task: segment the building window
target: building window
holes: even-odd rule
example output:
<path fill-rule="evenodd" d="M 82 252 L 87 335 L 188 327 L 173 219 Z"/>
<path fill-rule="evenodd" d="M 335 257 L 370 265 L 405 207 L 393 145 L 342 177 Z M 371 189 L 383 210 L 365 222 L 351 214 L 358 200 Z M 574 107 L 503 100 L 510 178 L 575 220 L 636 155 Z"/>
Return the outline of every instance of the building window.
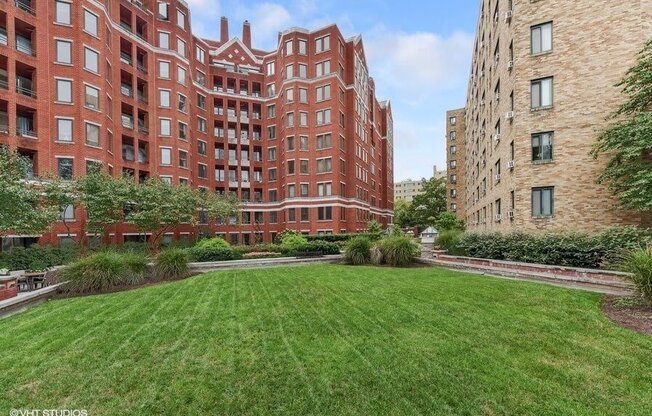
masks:
<path fill-rule="evenodd" d="M 72 42 L 60 40 L 56 40 L 56 62 L 62 64 L 72 64 Z"/>
<path fill-rule="evenodd" d="M 177 37 L 177 53 L 183 57 L 185 57 L 186 45 L 186 43 L 181 39 Z"/>
<path fill-rule="evenodd" d="M 287 112 L 286 122 L 286 126 L 289 127 L 294 127 L 294 113 L 292 112 L 288 113 Z"/>
<path fill-rule="evenodd" d="M 167 166 L 171 165 L 172 161 L 171 160 L 171 149 L 169 148 L 161 148 L 160 151 L 160 161 L 161 165 L 165 165 Z"/>
<path fill-rule="evenodd" d="M 269 181 L 276 181 L 277 177 L 277 172 L 276 168 L 270 168 L 268 172 L 268 177 Z"/>
<path fill-rule="evenodd" d="M 180 150 L 179 151 L 179 167 L 184 168 L 188 168 L 188 155 L 186 151 Z"/>
<path fill-rule="evenodd" d="M 169 6 L 168 4 L 163 2 L 159 2 L 158 7 L 158 15 L 159 19 L 167 21 L 168 19 L 169 21 L 169 16 L 168 12 Z"/>
<path fill-rule="evenodd" d="M 71 3 L 60 1 L 56 1 L 55 22 L 60 24 L 71 25 Z"/>
<path fill-rule="evenodd" d="M 59 102 L 72 103 L 72 81 L 66 80 L 56 79 L 56 100 Z"/>
<path fill-rule="evenodd" d="M 286 41 L 285 46 L 285 52 L 288 56 L 293 54 L 293 40 L 288 40 L 290 41 Z"/>
<path fill-rule="evenodd" d="M 307 42 L 308 41 L 299 39 L 298 41 L 299 49 L 299 54 L 304 55 L 308 54 L 307 53 Z"/>
<path fill-rule="evenodd" d="M 315 49 L 316 53 L 318 53 L 330 50 L 330 36 L 326 36 L 315 40 Z"/>
<path fill-rule="evenodd" d="M 159 103 L 160 107 L 166 108 L 170 108 L 171 104 L 171 94 L 169 90 L 159 90 Z"/>
<path fill-rule="evenodd" d="M 306 79 L 307 77 L 307 65 L 303 64 L 299 64 L 299 78 Z"/>
<path fill-rule="evenodd" d="M 90 123 L 86 123 L 85 128 L 86 139 L 86 144 L 91 146 L 98 147 L 100 146 L 100 126 Z"/>
<path fill-rule="evenodd" d="M 67 180 L 73 180 L 73 158 L 57 158 L 58 170 L 58 175 L 60 179 Z"/>
<path fill-rule="evenodd" d="M 545 107 L 552 106 L 553 102 L 553 77 L 546 78 L 532 81 L 531 84 L 531 106 L 533 109 Z"/>
<path fill-rule="evenodd" d="M 308 160 L 300 160 L 300 174 L 306 175 L 309 174 L 309 164 Z"/>
<path fill-rule="evenodd" d="M 267 130 L 268 130 L 268 139 L 271 140 L 275 139 L 276 137 L 276 126 L 269 126 Z"/>
<path fill-rule="evenodd" d="M 308 151 L 309 149 L 308 137 L 306 136 L 300 136 L 299 139 L 299 149 L 302 151 Z"/>
<path fill-rule="evenodd" d="M 170 79 L 170 62 L 164 61 L 159 61 L 159 77 L 165 79 Z"/>
<path fill-rule="evenodd" d="M 98 36 L 98 16 L 92 13 L 87 10 L 84 10 L 84 30 L 88 33 L 96 37 Z"/>
<path fill-rule="evenodd" d="M 532 188 L 532 215 L 536 217 L 541 217 L 552 216 L 554 212 L 554 187 L 542 187 L 538 188 Z"/>
<path fill-rule="evenodd" d="M 198 147 L 197 147 L 199 156 L 200 155 L 207 155 L 207 143 L 204 141 L 198 140 Z"/>
<path fill-rule="evenodd" d="M 295 174 L 295 161 L 293 160 L 288 160 L 287 163 L 287 173 L 288 175 L 292 175 Z"/>
<path fill-rule="evenodd" d="M 95 73 L 99 73 L 99 54 L 96 52 L 88 48 L 85 48 L 85 54 L 84 67 L 85 69 Z"/>
<path fill-rule="evenodd" d="M 92 87 L 88 85 L 85 85 L 85 103 L 84 105 L 88 108 L 98 111 L 100 110 L 100 90 L 96 88 Z"/>
<path fill-rule="evenodd" d="M 332 220 L 332 207 L 328 206 L 326 207 L 318 207 L 318 219 L 319 221 Z"/>
<path fill-rule="evenodd" d="M 170 44 L 169 39 L 170 36 L 169 33 L 163 32 L 159 32 L 159 48 L 165 49 L 169 49 Z"/>
<path fill-rule="evenodd" d="M 331 124 L 331 112 L 330 108 L 325 110 L 321 110 L 316 112 L 316 121 L 317 125 Z"/>
<path fill-rule="evenodd" d="M 286 138 L 287 144 L 287 149 L 288 151 L 292 151 L 295 150 L 295 141 L 294 136 L 290 136 Z"/>
<path fill-rule="evenodd" d="M 287 198 L 294 198 L 296 195 L 296 185 L 292 184 L 287 186 Z"/>
<path fill-rule="evenodd" d="M 302 103 L 308 103 L 308 90 L 304 88 L 299 88 L 299 101 Z"/>
<path fill-rule="evenodd" d="M 177 26 L 183 29 L 185 29 L 185 21 L 186 15 L 181 11 L 177 9 Z"/>
<path fill-rule="evenodd" d="M 303 111 L 299 113 L 300 117 L 300 124 L 298 124 L 302 127 L 307 127 L 308 125 L 308 113 Z"/>
<path fill-rule="evenodd" d="M 60 219 L 63 220 L 67 221 L 71 221 L 75 219 L 74 205 L 68 205 L 64 207 L 64 208 L 60 213 Z"/>
<path fill-rule="evenodd" d="M 208 177 L 208 172 L 207 165 L 203 164 L 199 163 L 201 164 L 198 164 L 198 177 L 201 179 L 207 179 Z"/>
<path fill-rule="evenodd" d="M 329 134 L 319 135 L 316 138 L 316 142 L 317 150 L 327 149 L 332 147 L 332 137 L 330 133 Z"/>
<path fill-rule="evenodd" d="M 291 222 L 296 222 L 296 215 L 295 208 L 291 208 L 289 209 L 288 210 L 288 221 Z"/>
<path fill-rule="evenodd" d="M 454 131 L 450 132 L 449 137 L 451 141 L 454 141 L 456 138 L 456 133 L 457 132 Z"/>
<path fill-rule="evenodd" d="M 160 119 L 160 135 L 163 136 L 167 136 L 167 137 L 171 136 L 171 120 L 167 119 Z"/>
<path fill-rule="evenodd" d="M 331 85 L 329 84 L 330 85 L 326 85 L 319 87 L 316 88 L 316 100 L 319 101 L 327 100 L 331 98 Z"/>
<path fill-rule="evenodd" d="M 309 208 L 307 207 L 302 207 L 300 212 L 301 218 L 299 219 L 303 222 L 308 222 L 309 220 Z"/>
<path fill-rule="evenodd" d="M 455 169 L 456 167 L 456 160 L 451 160 L 449 163 L 451 169 Z"/>
<path fill-rule="evenodd" d="M 178 110 L 185 113 L 186 111 L 187 113 L 187 100 L 185 96 L 181 94 L 178 94 Z"/>
<path fill-rule="evenodd" d="M 293 96 L 293 91 L 295 91 L 291 88 L 290 88 L 286 90 L 286 100 L 289 104 L 290 103 L 294 101 Z"/>
<path fill-rule="evenodd" d="M 552 50 L 552 22 L 548 22 L 540 25 L 532 26 L 531 29 L 531 53 L 536 54 L 546 52 Z"/>
<path fill-rule="evenodd" d="M 553 159 L 553 132 L 548 132 L 546 133 L 540 133 L 532 135 L 532 161 L 549 161 Z"/>
<path fill-rule="evenodd" d="M 274 118 L 275 116 L 275 105 L 269 105 L 267 108 L 268 118 Z"/>
<path fill-rule="evenodd" d="M 197 95 L 197 107 L 200 109 L 205 110 L 206 108 L 206 97 L 202 95 L 198 94 Z"/>
<path fill-rule="evenodd" d="M 57 141 L 64 142 L 73 142 L 73 119 L 57 119 Z"/>
<path fill-rule="evenodd" d="M 318 187 L 318 195 L 319 197 L 330 196 L 332 195 L 332 184 L 333 183 L 330 182 L 326 183 L 319 183 L 317 189 Z"/>
<path fill-rule="evenodd" d="M 268 151 L 268 160 L 271 161 L 275 161 L 276 159 L 276 148 L 269 148 Z"/>
<path fill-rule="evenodd" d="M 319 77 L 324 76 L 330 74 L 331 70 L 330 69 L 330 60 L 328 60 L 316 64 L 316 76 Z"/>
<path fill-rule="evenodd" d="M 316 160 L 317 164 L 317 173 L 323 173 L 332 172 L 332 158 L 321 158 L 323 159 L 318 159 Z"/>
<path fill-rule="evenodd" d="M 266 66 L 268 76 L 271 76 L 275 74 L 275 62 L 268 62 Z"/>
<path fill-rule="evenodd" d="M 178 68 L 177 75 L 177 80 L 180 84 L 185 85 L 186 83 L 186 70 L 183 68 L 179 66 Z"/>
<path fill-rule="evenodd" d="M 456 125 L 456 117 L 452 116 L 454 117 L 450 117 L 449 120 L 450 125 Z"/>
<path fill-rule="evenodd" d="M 205 50 L 197 46 L 196 49 L 196 58 L 198 62 L 204 63 L 205 59 Z"/>

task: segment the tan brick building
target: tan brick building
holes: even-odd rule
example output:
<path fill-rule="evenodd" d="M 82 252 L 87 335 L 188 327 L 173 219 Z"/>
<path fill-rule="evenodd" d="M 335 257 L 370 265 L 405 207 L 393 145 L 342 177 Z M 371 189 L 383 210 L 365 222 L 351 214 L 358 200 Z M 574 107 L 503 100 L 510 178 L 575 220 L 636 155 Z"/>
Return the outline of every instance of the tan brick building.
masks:
<path fill-rule="evenodd" d="M 335 24 L 311 30 L 293 27 L 279 34 L 276 49 L 267 52 L 252 47 L 251 27 L 245 20 L 240 37 L 230 36 L 227 18 L 214 23 L 220 27 L 220 39 L 204 39 L 193 35 L 190 9 L 184 0 L 0 0 L 0 145 L 7 145 L 31 160 L 34 177 L 50 171 L 65 179 L 86 174 L 89 165 L 99 161 L 113 175 L 127 174 L 140 182 L 152 177 L 221 194 L 229 193 L 238 197 L 244 205 L 237 225 L 210 224 L 212 230 L 234 243 L 270 242 L 278 232 L 289 228 L 309 234 L 354 232 L 365 229 L 370 219 L 390 224 L 393 211 L 393 125 L 390 101 L 378 101 L 366 59 L 361 36 L 345 38 Z M 142 238 L 133 228 L 119 224 L 104 239 L 118 243 Z M 80 207 L 72 207 L 64 213 L 75 234 L 83 232 L 84 215 Z M 60 223 L 39 242 L 57 244 L 69 237 Z M 3 247 L 34 243 L 40 236 L 12 236 L 3 238 Z M 171 240 L 193 238 L 194 227 L 181 227 L 164 238 Z"/>
<path fill-rule="evenodd" d="M 423 188 L 425 180 L 423 179 L 417 180 L 408 179 L 394 183 L 394 200 L 395 202 L 400 200 L 411 201 L 418 195 L 423 192 Z"/>
<path fill-rule="evenodd" d="M 466 113 L 464 108 L 460 109 L 447 111 L 446 122 L 446 134 L 447 174 L 447 187 L 448 209 L 456 213 L 459 218 L 465 219 L 466 197 L 466 190 L 465 186 L 466 176 L 466 164 L 465 129 L 466 124 L 465 115 Z"/>
<path fill-rule="evenodd" d="M 455 160 L 460 170 L 460 148 L 465 148 L 466 159 L 462 166 L 466 173 L 455 198 L 449 198 L 449 207 L 464 194 L 465 206 L 462 211 L 471 231 L 520 229 L 596 231 L 610 225 L 647 223 L 640 214 L 622 211 L 605 186 L 594 183 L 597 173 L 604 165 L 605 159 L 595 161 L 589 154 L 598 132 L 606 126 L 605 117 L 625 99 L 615 85 L 635 62 L 637 53 L 652 35 L 652 0 L 482 0 L 467 96 L 464 134 L 458 134 L 457 155 L 451 155 L 449 137 L 449 166 Z"/>

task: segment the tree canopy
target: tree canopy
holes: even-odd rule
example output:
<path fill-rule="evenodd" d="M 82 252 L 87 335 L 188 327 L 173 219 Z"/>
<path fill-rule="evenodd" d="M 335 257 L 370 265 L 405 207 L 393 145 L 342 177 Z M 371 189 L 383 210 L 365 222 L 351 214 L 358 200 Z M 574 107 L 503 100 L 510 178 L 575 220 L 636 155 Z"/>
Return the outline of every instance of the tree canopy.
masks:
<path fill-rule="evenodd" d="M 610 158 L 605 167 L 597 177 L 597 182 L 607 184 L 612 193 L 619 198 L 621 204 L 624 208 L 648 212 L 652 207 L 652 40 L 648 40 L 639 55 L 637 64 L 628 70 L 623 80 L 618 85 L 628 98 L 610 117 L 614 122 L 600 134 L 591 154 L 596 158 L 604 153 Z"/>

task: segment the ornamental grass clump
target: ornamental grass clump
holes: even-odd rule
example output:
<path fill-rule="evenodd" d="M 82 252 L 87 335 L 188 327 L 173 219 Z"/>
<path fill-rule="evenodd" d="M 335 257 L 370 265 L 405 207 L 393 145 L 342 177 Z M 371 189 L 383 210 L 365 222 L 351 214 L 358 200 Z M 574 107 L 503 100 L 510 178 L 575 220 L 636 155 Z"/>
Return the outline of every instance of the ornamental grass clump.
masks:
<path fill-rule="evenodd" d="M 147 257 L 135 253 L 123 254 L 112 252 L 101 252 L 78 260 L 65 267 L 61 273 L 61 281 L 65 281 L 64 290 L 71 292 L 84 293 L 106 290 L 118 286 L 139 284 L 144 280 L 148 267 Z"/>
<path fill-rule="evenodd" d="M 644 297 L 648 303 L 652 303 L 652 246 L 647 246 L 647 247 L 631 251 L 628 255 L 625 256 L 624 267 L 625 270 L 631 273 L 631 279 L 636 286 L 638 291 Z"/>
<path fill-rule="evenodd" d="M 366 264 L 370 262 L 371 254 L 371 244 L 370 240 L 366 237 L 359 236 L 351 239 L 346 246 L 344 253 L 344 257 L 345 261 L 351 264 L 355 265 L 359 265 Z"/>
<path fill-rule="evenodd" d="M 154 274 L 159 278 L 173 278 L 171 279 L 180 278 L 186 276 L 188 272 L 189 255 L 186 250 L 175 248 L 177 249 L 169 249 L 162 252 L 156 257 L 154 264 Z"/>
<path fill-rule="evenodd" d="M 394 267 L 406 267 L 413 263 L 415 258 L 419 256 L 419 246 L 415 241 L 415 240 L 407 236 L 399 237 L 392 236 L 384 239 L 379 242 L 378 245 L 382 254 L 382 261 L 387 264 Z"/>

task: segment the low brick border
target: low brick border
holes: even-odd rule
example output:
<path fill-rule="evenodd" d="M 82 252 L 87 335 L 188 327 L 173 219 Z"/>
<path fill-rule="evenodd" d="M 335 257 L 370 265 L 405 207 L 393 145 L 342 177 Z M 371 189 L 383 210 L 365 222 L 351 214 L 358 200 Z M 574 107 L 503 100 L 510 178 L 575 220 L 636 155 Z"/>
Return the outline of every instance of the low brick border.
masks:
<path fill-rule="evenodd" d="M 343 257 L 342 255 L 327 255 L 320 257 L 314 257 L 298 258 L 290 257 L 254 259 L 247 259 L 226 261 L 210 262 L 193 262 L 189 263 L 189 270 L 192 272 L 199 272 L 203 273 L 213 271 L 243 268 L 258 268 L 271 267 L 294 266 L 324 263 L 333 263 L 341 261 Z"/>

